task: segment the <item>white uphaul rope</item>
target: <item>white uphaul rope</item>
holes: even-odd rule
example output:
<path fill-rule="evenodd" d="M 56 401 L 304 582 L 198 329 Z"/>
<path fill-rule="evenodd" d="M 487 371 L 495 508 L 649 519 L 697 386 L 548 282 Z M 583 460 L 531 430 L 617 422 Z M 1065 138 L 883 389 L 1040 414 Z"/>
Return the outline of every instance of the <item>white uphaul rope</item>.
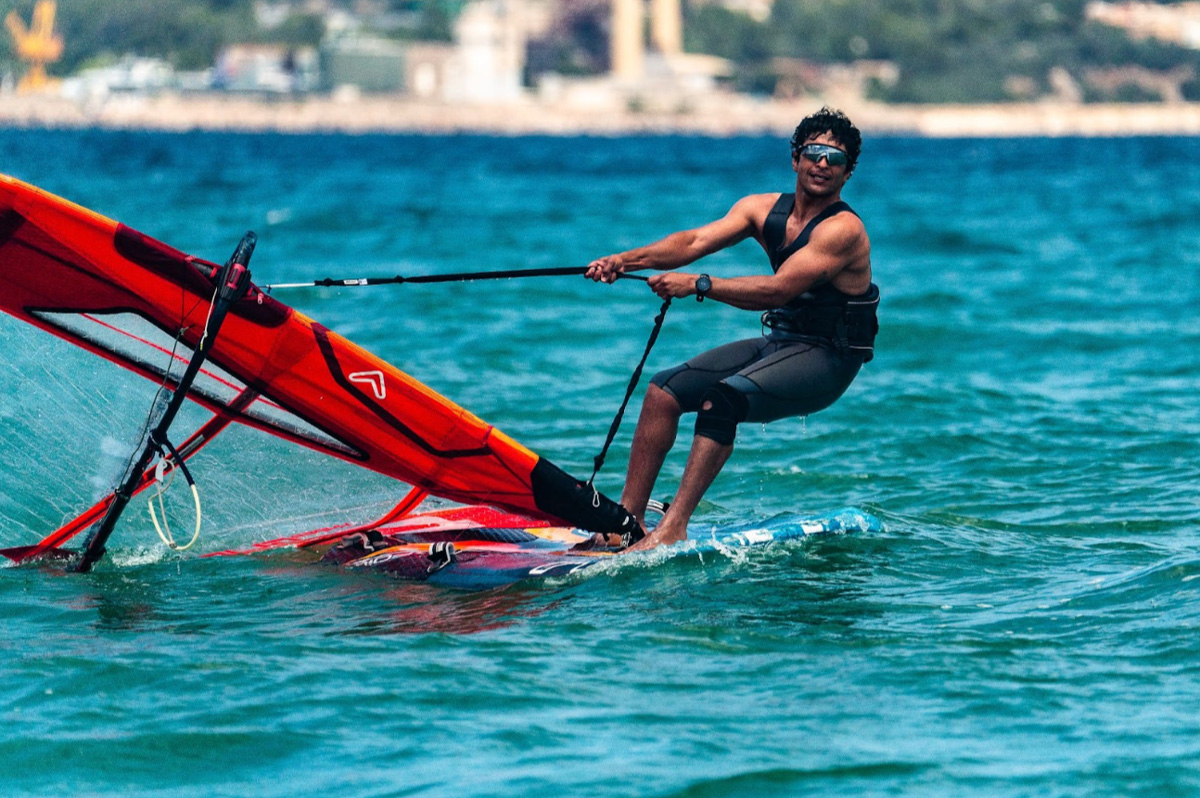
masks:
<path fill-rule="evenodd" d="M 167 461 L 165 457 L 160 459 L 159 463 L 156 469 L 155 480 L 160 485 L 154 496 L 149 499 L 148 504 L 149 514 L 158 535 L 165 545 L 172 550 L 184 551 L 192 547 L 197 541 L 200 535 L 202 516 L 201 503 L 198 489 L 194 482 L 190 484 L 195 506 L 195 527 L 191 538 L 185 545 L 180 545 L 175 541 L 168 524 L 163 496 L 174 480 L 176 468 L 172 468 L 170 472 L 170 480 L 164 484 L 164 477 L 167 466 Z M 162 517 L 161 525 L 154 505 L 157 498 Z"/>
<path fill-rule="evenodd" d="M 198 488 L 184 469 L 193 497 L 195 509 L 195 525 L 191 539 L 184 545 L 178 544 L 171 533 L 169 526 L 163 497 L 174 480 L 175 474 L 181 462 L 170 467 L 170 480 L 163 483 L 169 466 L 165 451 L 163 452 L 156 467 L 155 479 L 159 487 L 155 494 L 148 501 L 149 514 L 158 536 L 167 547 L 173 550 L 183 551 L 192 547 L 199 539 L 202 523 L 202 510 Z M 202 351 L 209 335 L 209 326 L 221 287 L 219 280 L 210 301 L 201 336 L 195 351 Z M 154 505 L 157 498 L 160 511 L 156 512 Z M 159 521 L 158 512 L 162 514 L 162 522 Z M 176 345 L 180 342 L 177 336 Z"/>

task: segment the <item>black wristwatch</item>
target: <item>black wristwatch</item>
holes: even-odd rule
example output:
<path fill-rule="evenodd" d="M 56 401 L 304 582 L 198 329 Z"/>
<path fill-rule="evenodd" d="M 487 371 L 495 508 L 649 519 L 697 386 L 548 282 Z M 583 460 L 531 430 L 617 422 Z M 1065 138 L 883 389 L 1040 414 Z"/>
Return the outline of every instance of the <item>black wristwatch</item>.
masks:
<path fill-rule="evenodd" d="M 698 276 L 695 283 L 696 297 L 698 302 L 702 302 L 706 294 L 712 287 L 712 282 L 710 276 L 706 274 L 702 274 Z"/>

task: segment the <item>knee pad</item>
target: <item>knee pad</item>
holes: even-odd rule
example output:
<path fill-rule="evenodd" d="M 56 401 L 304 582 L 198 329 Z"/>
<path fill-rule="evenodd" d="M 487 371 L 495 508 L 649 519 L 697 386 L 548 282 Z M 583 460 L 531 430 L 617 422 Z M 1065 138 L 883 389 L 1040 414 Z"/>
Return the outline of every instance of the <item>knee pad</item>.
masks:
<path fill-rule="evenodd" d="M 732 445 L 736 436 L 736 425 L 744 420 L 749 412 L 749 402 L 743 394 L 724 383 L 718 383 L 704 393 L 695 423 L 695 434 L 708 438 L 722 445 Z"/>

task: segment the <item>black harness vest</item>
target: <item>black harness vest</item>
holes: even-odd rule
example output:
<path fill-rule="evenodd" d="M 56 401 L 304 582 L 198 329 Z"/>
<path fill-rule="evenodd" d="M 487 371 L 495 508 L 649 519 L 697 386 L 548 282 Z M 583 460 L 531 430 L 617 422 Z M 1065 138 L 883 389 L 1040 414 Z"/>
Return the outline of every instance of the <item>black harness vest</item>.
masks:
<path fill-rule="evenodd" d="M 877 310 L 880 294 L 877 286 L 873 282 L 865 293 L 856 296 L 848 295 L 827 283 L 815 287 L 794 298 L 782 307 L 764 312 L 762 319 L 764 326 L 785 333 L 803 335 L 830 340 L 842 354 L 853 353 L 862 355 L 865 362 L 872 360 L 875 335 L 878 330 Z M 843 211 L 856 214 L 844 200 L 834 203 L 813 218 L 790 244 L 785 245 L 786 225 L 795 203 L 795 194 L 784 193 L 779 197 L 763 225 L 763 237 L 773 271 L 777 272 L 785 261 L 809 242 L 813 230 L 823 221 Z"/>

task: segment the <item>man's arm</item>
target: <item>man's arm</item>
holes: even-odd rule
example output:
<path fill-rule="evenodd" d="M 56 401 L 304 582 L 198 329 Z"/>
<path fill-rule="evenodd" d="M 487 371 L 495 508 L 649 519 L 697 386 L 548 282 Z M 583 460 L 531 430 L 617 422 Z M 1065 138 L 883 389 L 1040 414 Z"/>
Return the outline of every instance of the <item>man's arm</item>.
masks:
<path fill-rule="evenodd" d="M 711 277 L 712 286 L 705 296 L 745 310 L 767 310 L 781 306 L 802 293 L 820 284 L 837 280 L 848 293 L 861 293 L 869 286 L 869 242 L 860 220 L 851 214 L 841 214 L 816 227 L 808 244 L 791 256 L 775 274 L 725 278 Z M 681 273 L 652 276 L 650 285 L 660 297 L 683 297 L 695 294 L 696 275 Z M 844 274 L 851 279 L 837 279 Z"/>
<path fill-rule="evenodd" d="M 586 276 L 594 280 L 612 283 L 622 273 L 647 269 L 670 270 L 689 264 L 700 258 L 733 245 L 758 233 L 759 217 L 765 218 L 764 201 L 768 206 L 777 195 L 751 195 L 738 201 L 724 217 L 697 228 L 674 233 L 652 244 L 597 259 L 589 265 Z"/>

